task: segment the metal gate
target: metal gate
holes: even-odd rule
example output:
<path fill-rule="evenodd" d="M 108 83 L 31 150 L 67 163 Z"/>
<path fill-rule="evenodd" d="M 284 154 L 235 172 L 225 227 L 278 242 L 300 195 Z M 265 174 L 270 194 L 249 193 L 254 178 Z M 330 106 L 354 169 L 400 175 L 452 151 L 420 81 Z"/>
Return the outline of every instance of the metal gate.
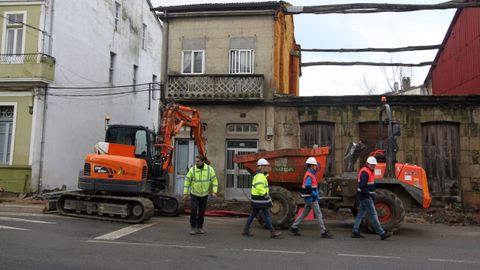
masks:
<path fill-rule="evenodd" d="M 429 190 L 434 201 L 461 201 L 459 179 L 459 144 L 459 128 L 458 124 L 452 123 L 429 123 L 422 126 L 423 162 L 424 168 L 427 174 L 429 185 Z"/>
<path fill-rule="evenodd" d="M 314 145 L 323 146 L 330 146 L 330 152 L 327 158 L 325 172 L 325 176 L 334 176 L 334 166 L 335 162 L 334 155 L 335 144 L 334 146 L 335 132 L 335 127 L 334 123 L 322 122 L 311 122 L 307 123 L 301 123 L 300 136 L 301 136 L 300 143 L 300 147 L 305 148 L 310 148 Z"/>
<path fill-rule="evenodd" d="M 233 162 L 233 157 L 236 155 L 255 153 L 258 152 L 257 141 L 249 140 L 227 140 L 226 153 L 226 172 L 225 195 L 226 199 L 248 200 L 250 197 L 251 184 L 253 177 L 242 165 L 237 164 Z"/>

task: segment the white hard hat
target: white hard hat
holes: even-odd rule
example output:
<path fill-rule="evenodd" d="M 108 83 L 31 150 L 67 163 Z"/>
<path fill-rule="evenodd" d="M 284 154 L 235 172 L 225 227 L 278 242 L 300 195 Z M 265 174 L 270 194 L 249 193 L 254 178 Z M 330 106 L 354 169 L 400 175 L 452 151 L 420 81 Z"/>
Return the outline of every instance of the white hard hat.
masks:
<path fill-rule="evenodd" d="M 373 165 L 377 165 L 378 164 L 376 158 L 372 156 L 371 156 L 369 157 L 368 157 L 366 162 L 369 164 Z"/>
<path fill-rule="evenodd" d="M 257 161 L 257 165 L 260 166 L 269 165 L 269 163 L 266 159 L 262 158 L 261 158 Z"/>
<path fill-rule="evenodd" d="M 315 157 L 310 157 L 306 160 L 306 164 L 317 165 L 317 162 Z"/>

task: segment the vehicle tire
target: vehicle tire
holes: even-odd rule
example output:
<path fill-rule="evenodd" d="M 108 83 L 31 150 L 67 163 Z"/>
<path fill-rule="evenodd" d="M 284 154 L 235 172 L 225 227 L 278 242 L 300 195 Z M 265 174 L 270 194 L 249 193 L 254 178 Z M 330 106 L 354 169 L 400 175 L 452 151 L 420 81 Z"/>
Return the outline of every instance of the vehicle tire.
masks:
<path fill-rule="evenodd" d="M 271 187 L 269 193 L 272 200 L 273 205 L 270 209 L 270 213 L 272 220 L 272 227 L 279 229 L 287 229 L 293 224 L 295 217 L 297 206 L 294 199 L 292 195 L 289 191 L 282 187 L 275 186 Z M 265 226 L 264 217 L 262 213 L 260 212 L 257 219 L 262 226 Z"/>
<path fill-rule="evenodd" d="M 405 209 L 403 204 L 399 197 L 394 193 L 388 190 L 384 189 L 376 189 L 375 205 L 376 209 L 379 220 L 384 230 L 389 231 L 396 231 L 404 221 L 405 213 Z M 367 226 L 369 231 L 374 232 L 374 230 L 371 221 L 367 213 L 366 218 Z"/>

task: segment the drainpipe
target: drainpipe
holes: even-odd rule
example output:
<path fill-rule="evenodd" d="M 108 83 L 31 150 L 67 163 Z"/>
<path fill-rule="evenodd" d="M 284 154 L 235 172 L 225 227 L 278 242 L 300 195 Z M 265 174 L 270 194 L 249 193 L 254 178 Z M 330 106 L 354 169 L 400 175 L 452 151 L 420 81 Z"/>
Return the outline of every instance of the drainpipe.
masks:
<path fill-rule="evenodd" d="M 163 30 L 162 37 L 162 58 L 161 75 L 160 82 L 161 80 L 160 99 L 160 107 L 164 104 L 166 103 L 166 97 L 168 73 L 168 59 L 169 37 L 168 39 L 169 31 L 169 25 L 167 17 L 167 12 L 168 11 L 164 10 Z"/>

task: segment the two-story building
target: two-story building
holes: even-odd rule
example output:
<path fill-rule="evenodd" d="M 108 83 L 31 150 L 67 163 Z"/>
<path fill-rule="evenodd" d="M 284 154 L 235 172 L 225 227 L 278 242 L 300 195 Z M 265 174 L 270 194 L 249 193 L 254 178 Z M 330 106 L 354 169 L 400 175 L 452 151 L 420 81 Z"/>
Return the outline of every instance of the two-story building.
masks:
<path fill-rule="evenodd" d="M 162 30 L 161 22 L 152 11 L 150 1 L 105 0 L 83 1 L 67 0 L 55 1 L 51 0 L 31 1 L 24 0 L 12 1 L 0 0 L 0 32 L 1 44 L 0 67 L 0 185 L 9 191 L 22 192 L 59 188 L 76 189 L 78 172 L 82 168 L 84 156 L 93 150 L 94 143 L 104 140 L 105 118 L 110 117 L 110 124 L 126 124 L 143 125 L 156 130 L 158 123 L 158 88 L 148 84 L 159 81 L 160 71 Z"/>
<path fill-rule="evenodd" d="M 283 142 L 274 138 L 274 109 L 272 105 L 273 97 L 277 95 L 298 95 L 298 82 L 300 71 L 300 57 L 296 50 L 299 46 L 295 43 L 293 17 L 284 13 L 283 7 L 288 4 L 284 2 L 259 2 L 254 3 L 205 4 L 161 7 L 155 8 L 164 24 L 164 60 L 166 89 L 165 96 L 167 101 L 174 100 L 194 107 L 201 112 L 202 121 L 206 124 L 207 144 L 207 155 L 217 172 L 221 192 L 229 199 L 236 198 L 245 199 L 251 185 L 251 178 L 248 172 L 233 162 L 233 156 L 239 153 L 253 152 L 283 148 Z M 195 150 L 194 142 L 186 132 L 175 139 L 175 162 L 171 189 L 180 194 L 183 189 L 183 177 L 194 162 Z"/>

